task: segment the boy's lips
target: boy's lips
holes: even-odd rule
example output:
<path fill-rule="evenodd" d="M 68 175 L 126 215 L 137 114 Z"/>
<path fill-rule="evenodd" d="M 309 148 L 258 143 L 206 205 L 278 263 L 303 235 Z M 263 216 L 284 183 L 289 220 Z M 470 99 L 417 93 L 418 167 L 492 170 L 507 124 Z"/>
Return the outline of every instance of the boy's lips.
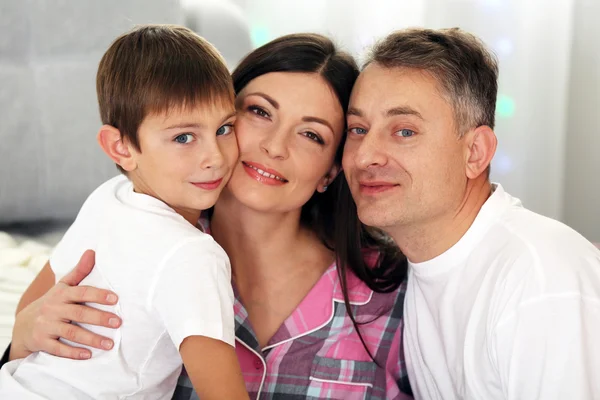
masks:
<path fill-rule="evenodd" d="M 211 181 L 199 182 L 192 182 L 193 185 L 199 188 L 206 190 L 213 190 L 219 188 L 222 182 L 223 182 L 223 178 L 219 178 L 219 179 Z"/>

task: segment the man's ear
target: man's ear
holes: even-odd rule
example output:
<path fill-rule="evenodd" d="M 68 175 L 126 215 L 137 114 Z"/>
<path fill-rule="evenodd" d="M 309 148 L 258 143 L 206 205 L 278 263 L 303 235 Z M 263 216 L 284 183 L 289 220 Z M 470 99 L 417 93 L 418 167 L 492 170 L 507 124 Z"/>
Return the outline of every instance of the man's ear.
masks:
<path fill-rule="evenodd" d="M 488 126 L 480 126 L 464 134 L 467 146 L 466 151 L 466 176 L 470 179 L 475 179 L 487 170 L 494 156 L 497 145 L 497 139 L 493 130 Z"/>
<path fill-rule="evenodd" d="M 117 164 L 127 172 L 131 172 L 137 168 L 137 163 L 130 145 L 123 139 L 119 130 L 113 126 L 107 125 L 103 125 L 100 129 L 97 135 L 97 141 L 104 152 Z"/>
<path fill-rule="evenodd" d="M 328 172 L 320 181 L 317 187 L 317 191 L 321 193 L 325 192 L 326 191 L 328 186 L 334 181 L 337 176 L 342 170 L 342 169 L 341 165 L 336 163 L 331 168 Z"/>

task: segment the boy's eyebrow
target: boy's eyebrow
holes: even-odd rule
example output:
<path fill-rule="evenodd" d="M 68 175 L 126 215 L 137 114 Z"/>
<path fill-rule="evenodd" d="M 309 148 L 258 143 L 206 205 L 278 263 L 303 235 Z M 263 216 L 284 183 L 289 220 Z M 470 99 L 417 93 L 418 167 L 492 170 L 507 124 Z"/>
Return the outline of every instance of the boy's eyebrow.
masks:
<path fill-rule="evenodd" d="M 165 130 L 178 129 L 202 129 L 206 127 L 204 124 L 191 122 L 183 122 L 164 128 Z M 224 118 L 222 119 L 222 123 L 235 116 L 237 112 L 233 111 Z"/>
<path fill-rule="evenodd" d="M 233 111 L 228 115 L 224 118 L 223 117 L 222 123 L 233 117 L 237 115 L 237 111 L 235 110 Z"/>
<path fill-rule="evenodd" d="M 178 129 L 200 129 L 204 127 L 204 125 L 203 124 L 182 122 L 184 123 L 179 123 L 165 128 L 165 130 Z"/>

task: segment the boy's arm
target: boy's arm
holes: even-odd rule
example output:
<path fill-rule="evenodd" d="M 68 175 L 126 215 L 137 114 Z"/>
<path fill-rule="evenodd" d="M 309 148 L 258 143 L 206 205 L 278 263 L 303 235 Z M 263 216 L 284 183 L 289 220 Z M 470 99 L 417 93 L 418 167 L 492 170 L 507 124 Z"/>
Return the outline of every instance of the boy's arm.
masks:
<path fill-rule="evenodd" d="M 43 295 L 55 285 L 55 276 L 48 261 L 20 298 L 16 311 L 17 314 L 24 308 Z"/>
<path fill-rule="evenodd" d="M 186 370 L 199 397 L 204 400 L 213 400 L 230 399 L 235 400 L 249 399 L 235 351 L 233 347 L 222 341 L 202 336 L 188 336 L 181 344 L 180 351 Z"/>
<path fill-rule="evenodd" d="M 248 399 L 234 347 L 235 343 L 234 300 L 229 262 L 225 253 L 208 235 L 180 241 L 178 246 L 171 251 L 169 257 L 162 263 L 149 292 L 151 305 L 162 321 L 173 343 L 179 350 L 185 366 L 194 387 L 202 399 Z"/>

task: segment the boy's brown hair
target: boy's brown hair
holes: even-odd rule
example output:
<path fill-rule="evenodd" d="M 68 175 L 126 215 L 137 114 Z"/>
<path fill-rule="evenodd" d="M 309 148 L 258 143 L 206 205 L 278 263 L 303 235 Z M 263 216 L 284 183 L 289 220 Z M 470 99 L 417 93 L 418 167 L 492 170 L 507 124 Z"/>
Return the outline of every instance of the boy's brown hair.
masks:
<path fill-rule="evenodd" d="M 117 38 L 102 57 L 98 70 L 96 84 L 101 120 L 103 124 L 110 125 L 118 129 L 122 137 L 130 142 L 140 152 L 138 134 L 139 127 L 147 115 L 163 113 L 175 108 L 191 108 L 204 104 L 211 106 L 216 102 L 234 102 L 233 86 L 230 74 L 221 55 L 211 44 L 186 27 L 174 25 L 145 25 L 139 26 Z"/>

